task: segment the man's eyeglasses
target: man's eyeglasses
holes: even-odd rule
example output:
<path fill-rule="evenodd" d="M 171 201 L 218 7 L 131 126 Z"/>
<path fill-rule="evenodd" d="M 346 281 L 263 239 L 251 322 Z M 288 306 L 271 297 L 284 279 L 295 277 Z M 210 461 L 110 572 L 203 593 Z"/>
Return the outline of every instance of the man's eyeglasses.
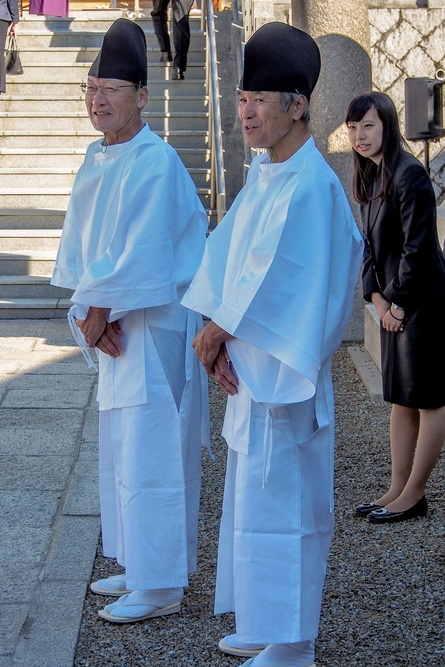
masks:
<path fill-rule="evenodd" d="M 96 86 L 91 84 L 85 83 L 81 83 L 80 87 L 82 91 L 85 96 L 95 96 L 99 89 L 106 98 L 113 97 L 120 89 L 132 87 L 132 88 L 136 88 L 135 84 L 122 85 L 116 86 L 112 86 L 108 85 L 104 86 Z"/>

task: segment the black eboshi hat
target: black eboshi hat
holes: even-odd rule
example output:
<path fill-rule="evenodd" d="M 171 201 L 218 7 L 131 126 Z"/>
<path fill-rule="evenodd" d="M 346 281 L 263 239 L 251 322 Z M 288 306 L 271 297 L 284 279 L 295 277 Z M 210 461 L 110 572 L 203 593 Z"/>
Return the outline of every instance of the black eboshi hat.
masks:
<path fill-rule="evenodd" d="M 118 18 L 111 26 L 104 37 L 101 49 L 89 71 L 89 75 L 101 78 L 110 78 L 126 80 L 139 85 L 147 85 L 148 74 L 146 41 L 144 32 L 139 25 L 125 18 Z"/>
<path fill-rule="evenodd" d="M 245 45 L 244 56 L 244 71 L 239 84 L 239 90 L 251 91 L 297 92 L 309 99 L 319 77 L 321 62 L 320 54 L 317 44 L 309 34 L 285 23 L 277 22 L 271 22 L 263 25 L 254 33 Z"/>

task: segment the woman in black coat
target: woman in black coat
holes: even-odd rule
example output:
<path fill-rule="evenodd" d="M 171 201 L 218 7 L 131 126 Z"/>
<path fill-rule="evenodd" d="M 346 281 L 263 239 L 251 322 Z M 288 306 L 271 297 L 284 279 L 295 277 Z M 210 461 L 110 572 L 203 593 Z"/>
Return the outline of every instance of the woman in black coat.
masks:
<path fill-rule="evenodd" d="M 362 282 L 365 300 L 373 303 L 381 321 L 380 332 L 384 399 L 392 404 L 390 427 L 391 460 L 392 468 L 390 488 L 383 496 L 356 509 L 357 515 L 366 516 L 374 523 L 397 521 L 427 514 L 425 486 L 438 459 L 445 439 L 445 356 L 441 351 L 445 328 L 445 261 L 437 236 L 435 195 L 427 172 L 415 157 L 403 149 L 396 110 L 391 99 L 383 93 L 372 92 L 358 97 L 351 102 L 346 117 L 349 139 L 354 151 L 354 195 L 361 207 L 365 246 Z"/>
<path fill-rule="evenodd" d="M 5 61 L 4 54 L 6 39 L 8 35 L 14 35 L 16 31 L 16 25 L 19 21 L 19 17 L 18 0 L 0 0 L 0 94 L 6 92 L 6 80 Z"/>

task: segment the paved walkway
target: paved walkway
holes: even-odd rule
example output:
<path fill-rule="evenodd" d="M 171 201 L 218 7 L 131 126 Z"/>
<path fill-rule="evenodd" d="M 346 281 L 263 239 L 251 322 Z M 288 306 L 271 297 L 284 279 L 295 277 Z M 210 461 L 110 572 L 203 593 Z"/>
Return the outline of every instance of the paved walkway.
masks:
<path fill-rule="evenodd" d="M 96 374 L 88 369 L 82 356 L 73 342 L 66 320 L 5 320 L 0 322 L 0 551 L 2 589 L 0 604 L 0 667 L 19 665 L 26 667 L 70 667 L 73 663 L 86 590 L 91 574 L 100 530 L 97 473 L 97 413 L 95 397 Z"/>

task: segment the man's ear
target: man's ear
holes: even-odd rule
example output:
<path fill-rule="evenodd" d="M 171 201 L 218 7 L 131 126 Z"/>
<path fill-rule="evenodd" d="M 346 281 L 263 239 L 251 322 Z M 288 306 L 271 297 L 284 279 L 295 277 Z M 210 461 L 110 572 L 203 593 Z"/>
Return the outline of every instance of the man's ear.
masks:
<path fill-rule="evenodd" d="M 138 97 L 137 106 L 139 109 L 143 109 L 147 103 L 149 98 L 148 92 L 148 88 L 147 86 L 143 86 L 138 89 Z"/>
<path fill-rule="evenodd" d="M 298 100 L 294 103 L 294 108 L 293 119 L 296 120 L 300 120 L 305 111 L 308 104 L 307 98 L 303 95 L 300 95 Z"/>

